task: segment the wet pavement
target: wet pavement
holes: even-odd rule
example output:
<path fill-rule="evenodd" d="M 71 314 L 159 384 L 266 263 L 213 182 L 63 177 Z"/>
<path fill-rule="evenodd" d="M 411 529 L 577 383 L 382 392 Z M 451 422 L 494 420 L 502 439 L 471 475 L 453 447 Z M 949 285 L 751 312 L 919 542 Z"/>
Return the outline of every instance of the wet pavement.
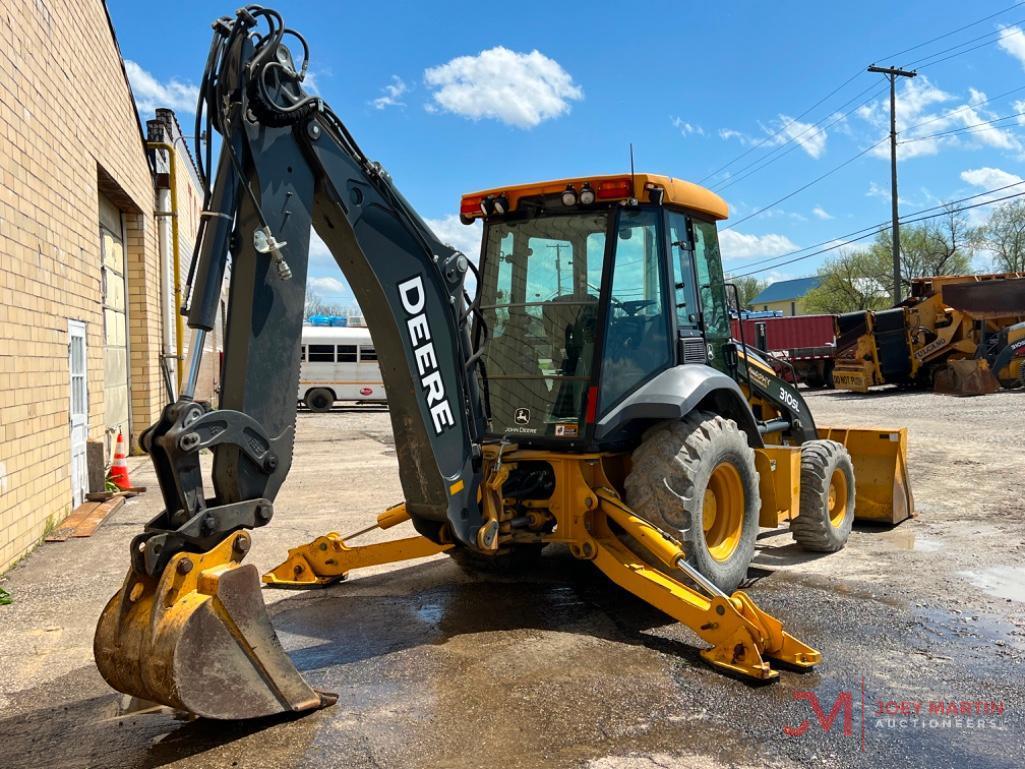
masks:
<path fill-rule="evenodd" d="M 125 701 L 106 686 L 91 663 L 91 633 L 102 605 L 121 583 L 127 541 L 159 505 L 152 476 L 140 465 L 133 479 L 152 491 L 125 506 L 90 539 L 43 546 L 2 581 L 16 601 L 0 612 L 0 767 L 429 767 L 788 767 L 792 766 L 1021 767 L 1025 753 L 1025 598 L 1020 593 L 1025 547 L 1019 467 L 973 480 L 938 471 L 933 462 L 950 426 L 913 423 L 911 473 L 921 516 L 894 529 L 857 526 L 847 550 L 825 557 L 801 552 L 785 534 L 763 533 L 748 591 L 762 607 L 784 620 L 787 630 L 823 651 L 824 663 L 812 673 L 783 672 L 779 684 L 755 686 L 714 673 L 700 661 L 696 636 L 611 584 L 593 567 L 551 547 L 533 572 L 515 577 L 468 575 L 443 556 L 412 564 L 378 568 L 321 591 L 265 591 L 275 627 L 296 664 L 315 687 L 339 693 L 339 704 L 305 717 L 241 724 L 182 719 L 164 709 L 127 714 Z M 387 415 L 358 412 L 300 416 L 296 466 L 281 494 L 274 524 L 256 533 L 253 559 L 261 569 L 273 566 L 290 546 L 330 530 L 353 531 L 398 497 L 398 485 Z M 848 403 L 832 394 L 814 395 L 811 402 L 820 423 L 843 410 L 870 424 L 894 424 L 891 400 Z M 999 428 L 1022 401 L 1000 394 L 970 402 Z M 981 461 L 982 445 L 961 454 Z"/>

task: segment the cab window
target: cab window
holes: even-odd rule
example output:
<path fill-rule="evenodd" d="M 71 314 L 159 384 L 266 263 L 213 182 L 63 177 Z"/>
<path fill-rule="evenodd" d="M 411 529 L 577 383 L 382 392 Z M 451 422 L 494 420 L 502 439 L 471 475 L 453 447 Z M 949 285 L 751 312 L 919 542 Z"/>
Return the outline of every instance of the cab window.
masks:
<path fill-rule="evenodd" d="M 601 380 L 601 408 L 605 414 L 626 395 L 670 364 L 672 348 L 668 336 L 668 320 L 663 293 L 663 284 L 659 258 L 660 249 L 659 212 L 652 210 L 623 210 L 620 214 L 616 235 L 607 330 Z"/>
<path fill-rule="evenodd" d="M 670 259 L 673 272 L 675 309 L 678 327 L 681 331 L 696 330 L 700 327 L 700 310 L 698 306 L 697 283 L 694 267 L 693 250 L 687 230 L 687 219 L 683 213 L 669 211 L 668 220 Z"/>
<path fill-rule="evenodd" d="M 710 340 L 727 340 L 730 336 L 729 321 L 725 298 L 725 288 L 716 227 L 714 223 L 693 219 L 694 259 L 697 271 L 706 338 Z"/>

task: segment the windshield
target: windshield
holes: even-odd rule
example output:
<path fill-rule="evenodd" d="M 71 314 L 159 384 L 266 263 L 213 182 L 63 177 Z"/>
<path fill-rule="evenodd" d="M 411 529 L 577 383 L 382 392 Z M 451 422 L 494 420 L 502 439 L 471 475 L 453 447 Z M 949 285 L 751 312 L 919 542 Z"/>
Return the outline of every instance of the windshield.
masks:
<path fill-rule="evenodd" d="M 483 256 L 481 310 L 491 335 L 483 358 L 487 374 L 494 432 L 574 439 L 582 434 L 584 398 L 591 374 L 608 216 L 607 212 L 540 217 L 488 224 Z"/>

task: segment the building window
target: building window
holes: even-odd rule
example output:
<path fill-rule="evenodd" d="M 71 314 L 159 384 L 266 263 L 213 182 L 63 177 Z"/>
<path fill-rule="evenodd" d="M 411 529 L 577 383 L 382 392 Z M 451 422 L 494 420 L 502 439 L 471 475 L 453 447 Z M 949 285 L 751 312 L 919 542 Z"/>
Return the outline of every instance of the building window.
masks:
<path fill-rule="evenodd" d="M 310 345 L 308 348 L 308 360 L 311 362 L 334 362 L 334 345 Z"/>
<path fill-rule="evenodd" d="M 796 314 L 796 303 L 795 301 L 791 301 L 790 306 L 791 312 L 791 316 L 795 316 Z"/>

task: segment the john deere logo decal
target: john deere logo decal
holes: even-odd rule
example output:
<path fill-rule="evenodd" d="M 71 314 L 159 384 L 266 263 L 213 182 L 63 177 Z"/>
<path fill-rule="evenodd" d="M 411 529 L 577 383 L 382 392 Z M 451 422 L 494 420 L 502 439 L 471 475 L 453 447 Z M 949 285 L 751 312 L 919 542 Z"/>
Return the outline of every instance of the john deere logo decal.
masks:
<path fill-rule="evenodd" d="M 530 410 L 527 408 L 517 408 L 514 413 L 514 420 L 517 424 L 524 425 L 530 423 Z"/>

